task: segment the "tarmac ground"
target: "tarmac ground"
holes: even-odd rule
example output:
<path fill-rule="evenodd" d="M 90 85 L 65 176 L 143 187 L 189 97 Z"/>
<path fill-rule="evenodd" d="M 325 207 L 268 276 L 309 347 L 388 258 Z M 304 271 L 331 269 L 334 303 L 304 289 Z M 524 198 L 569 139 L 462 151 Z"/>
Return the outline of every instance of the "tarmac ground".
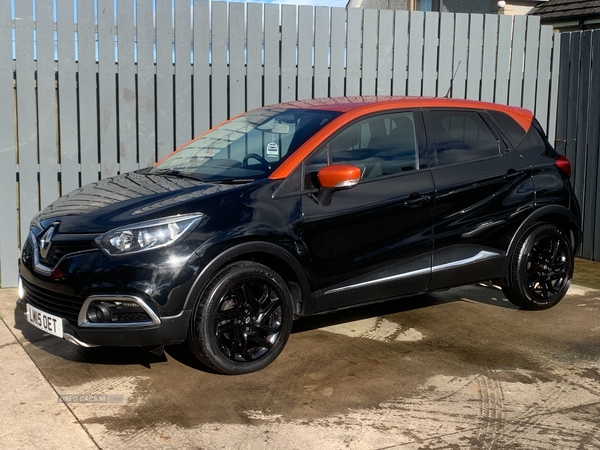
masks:
<path fill-rule="evenodd" d="M 551 310 L 533 312 L 520 310 L 508 302 L 496 287 L 476 285 L 298 320 L 282 355 L 264 371 L 242 376 L 227 376 L 211 373 L 194 360 L 184 345 L 168 347 L 162 357 L 134 348 L 80 348 L 30 326 L 15 305 L 17 289 L 0 289 L 0 449 L 122 449 L 126 448 L 271 449 L 588 449 L 600 449 L 600 264 L 577 259 L 573 286 L 563 301 Z"/>

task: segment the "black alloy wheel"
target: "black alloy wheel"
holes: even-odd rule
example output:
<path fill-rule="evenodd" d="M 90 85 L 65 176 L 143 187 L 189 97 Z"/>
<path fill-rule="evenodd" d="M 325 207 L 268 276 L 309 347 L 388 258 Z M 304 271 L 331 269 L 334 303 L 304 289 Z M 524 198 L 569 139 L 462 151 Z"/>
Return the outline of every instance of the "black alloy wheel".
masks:
<path fill-rule="evenodd" d="M 536 223 L 528 230 L 517 246 L 509 267 L 508 275 L 502 286 L 505 294 L 512 303 L 525 309 L 536 310 L 541 310 L 549 308 L 557 304 L 565 295 L 570 285 L 573 273 L 574 259 L 570 243 L 563 231 L 551 224 L 545 223 Z"/>
<path fill-rule="evenodd" d="M 290 334 L 293 318 L 290 293 L 286 285 L 279 275 L 266 266 L 251 262 L 238 262 L 226 267 L 214 277 L 197 303 L 192 316 L 192 323 L 190 329 L 190 344 L 193 352 L 203 363 L 219 372 L 227 374 L 237 374 L 248 373 L 262 369 L 271 363 L 281 352 Z"/>

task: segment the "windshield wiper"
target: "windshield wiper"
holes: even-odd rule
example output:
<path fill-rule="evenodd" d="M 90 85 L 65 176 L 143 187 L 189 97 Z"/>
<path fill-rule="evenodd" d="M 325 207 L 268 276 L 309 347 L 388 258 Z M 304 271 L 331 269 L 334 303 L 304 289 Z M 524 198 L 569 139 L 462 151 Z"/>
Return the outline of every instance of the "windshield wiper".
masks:
<path fill-rule="evenodd" d="M 184 172 L 180 170 L 172 169 L 159 169 L 157 170 L 151 170 L 150 174 L 158 175 L 173 176 L 181 178 L 187 178 L 202 181 L 206 181 L 205 179 L 194 174 L 189 172 Z"/>
<path fill-rule="evenodd" d="M 210 180 L 215 183 L 226 184 L 242 184 L 249 183 L 255 181 L 255 179 L 251 178 L 225 178 L 227 179 L 222 179 Z"/>

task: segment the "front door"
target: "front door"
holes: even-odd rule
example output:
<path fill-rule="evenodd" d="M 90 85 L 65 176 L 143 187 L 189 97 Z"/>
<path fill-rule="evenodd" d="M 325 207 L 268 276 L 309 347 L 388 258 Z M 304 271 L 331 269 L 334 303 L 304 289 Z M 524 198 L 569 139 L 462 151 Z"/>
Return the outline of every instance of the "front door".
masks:
<path fill-rule="evenodd" d="M 311 261 L 311 273 L 317 295 L 317 307 L 320 312 L 379 299 L 390 298 L 426 291 L 429 285 L 433 237 L 432 227 L 434 187 L 431 174 L 423 162 L 424 150 L 420 115 L 409 112 L 395 112 L 370 117 L 351 124 L 334 137 L 314 156 L 304 164 L 305 183 L 310 184 L 319 168 L 329 164 L 350 164 L 361 168 L 362 177 L 358 185 L 351 189 L 334 192 L 330 205 L 320 204 L 315 195 L 303 195 L 302 206 L 304 221 L 299 234 L 307 247 Z"/>

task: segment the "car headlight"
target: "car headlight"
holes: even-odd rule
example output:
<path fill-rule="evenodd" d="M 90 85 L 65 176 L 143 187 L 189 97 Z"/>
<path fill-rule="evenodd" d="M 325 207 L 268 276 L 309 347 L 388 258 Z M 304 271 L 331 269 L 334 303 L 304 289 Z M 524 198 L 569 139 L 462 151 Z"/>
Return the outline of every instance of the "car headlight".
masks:
<path fill-rule="evenodd" d="M 117 228 L 109 231 L 97 237 L 95 241 L 99 248 L 109 256 L 117 256 L 127 254 L 135 253 L 167 246 L 180 239 L 195 227 L 203 218 L 204 214 L 191 214 L 189 215 L 173 216 L 134 224 Z"/>

